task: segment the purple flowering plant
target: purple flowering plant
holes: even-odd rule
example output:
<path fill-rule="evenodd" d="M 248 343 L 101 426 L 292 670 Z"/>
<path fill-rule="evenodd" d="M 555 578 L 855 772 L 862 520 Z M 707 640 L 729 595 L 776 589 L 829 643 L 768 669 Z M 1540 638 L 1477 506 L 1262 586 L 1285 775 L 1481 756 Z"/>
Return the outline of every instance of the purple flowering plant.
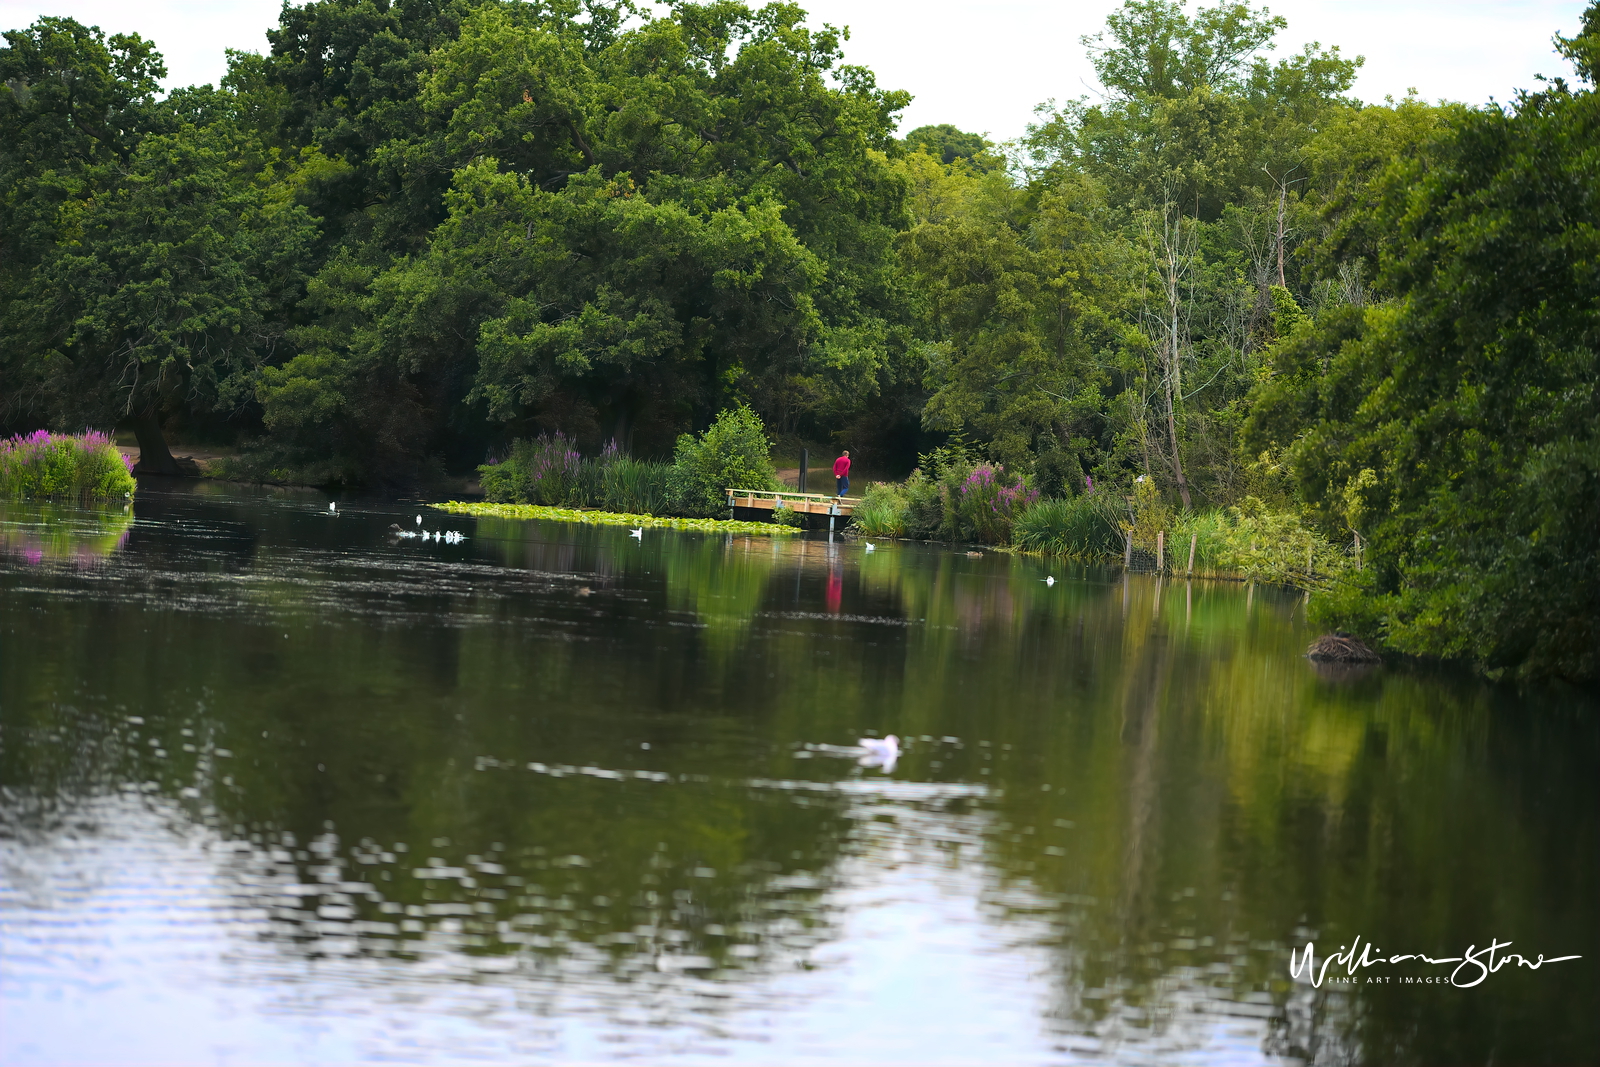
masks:
<path fill-rule="evenodd" d="M 136 488 L 132 460 L 120 452 L 103 432 L 92 430 L 77 435 L 59 434 L 39 430 L 32 433 L 0 440 L 0 494 L 9 497 L 86 497 L 94 499 L 113 499 L 131 496 Z"/>
<path fill-rule="evenodd" d="M 1038 493 L 1026 487 L 1021 478 L 991 464 L 980 463 L 973 467 L 959 486 L 958 510 L 964 534 L 972 540 L 987 543 L 1003 543 L 1008 540 L 1011 528 L 1018 515 L 1038 499 Z"/>

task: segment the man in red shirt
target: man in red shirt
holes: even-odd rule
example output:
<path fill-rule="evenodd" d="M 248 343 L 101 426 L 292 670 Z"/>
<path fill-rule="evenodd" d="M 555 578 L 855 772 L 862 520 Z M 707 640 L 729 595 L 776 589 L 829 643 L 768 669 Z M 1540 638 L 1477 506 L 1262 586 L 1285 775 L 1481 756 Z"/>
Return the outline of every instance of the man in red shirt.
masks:
<path fill-rule="evenodd" d="M 847 494 L 849 487 L 849 473 L 851 465 L 850 454 L 846 449 L 840 457 L 835 460 L 833 467 L 833 472 L 836 478 L 837 488 L 837 496 L 842 497 Z"/>

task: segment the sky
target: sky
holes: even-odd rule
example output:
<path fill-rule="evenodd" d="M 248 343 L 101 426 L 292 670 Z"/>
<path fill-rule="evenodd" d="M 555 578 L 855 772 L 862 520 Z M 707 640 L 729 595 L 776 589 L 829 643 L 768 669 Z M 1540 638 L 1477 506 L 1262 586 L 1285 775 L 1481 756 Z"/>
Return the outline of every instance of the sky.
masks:
<path fill-rule="evenodd" d="M 815 24 L 826 22 L 850 28 L 845 60 L 874 69 L 881 87 L 909 90 L 915 99 L 902 118 L 901 131 L 945 121 L 1001 141 L 1020 135 L 1040 102 L 1096 95 L 1094 76 L 1079 39 L 1103 28 L 1105 17 L 1121 0 L 800 0 Z M 1535 74 L 1571 76 L 1570 68 L 1550 48 L 1554 32 L 1575 33 L 1585 0 L 1268 0 L 1266 6 L 1289 21 L 1278 41 L 1280 55 L 1296 51 L 1310 40 L 1367 58 L 1352 92 L 1372 103 L 1414 89 L 1426 100 L 1450 99 L 1473 104 L 1509 99 L 1518 88 L 1536 88 Z M 41 14 L 67 15 L 110 32 L 137 32 L 154 41 L 167 59 L 170 86 L 217 81 L 225 69 L 225 49 L 266 51 L 265 29 L 277 21 L 279 0 L 0 0 L 0 29 L 24 27 Z"/>

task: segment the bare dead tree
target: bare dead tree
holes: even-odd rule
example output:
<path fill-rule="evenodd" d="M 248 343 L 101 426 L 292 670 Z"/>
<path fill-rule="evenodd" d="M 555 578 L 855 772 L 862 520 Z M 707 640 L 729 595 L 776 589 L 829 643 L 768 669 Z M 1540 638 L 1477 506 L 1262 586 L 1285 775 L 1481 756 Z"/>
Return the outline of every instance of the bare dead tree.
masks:
<path fill-rule="evenodd" d="M 1183 362 L 1189 354 L 1191 305 L 1189 277 L 1197 265 L 1198 233 L 1194 222 L 1186 218 L 1170 195 L 1165 197 L 1159 216 L 1147 216 L 1144 229 L 1147 247 L 1154 263 L 1157 293 L 1148 292 L 1141 323 L 1154 355 L 1163 399 L 1167 438 L 1167 460 L 1171 468 L 1185 509 L 1193 505 L 1184 470 L 1176 424 L 1176 412 L 1182 396 Z"/>
<path fill-rule="evenodd" d="M 1278 194 L 1274 240 L 1277 278 L 1276 284 L 1280 287 L 1287 288 L 1285 270 L 1286 242 L 1290 232 L 1286 227 L 1287 209 L 1287 192 L 1290 187 L 1306 180 L 1304 177 L 1291 179 L 1290 175 L 1301 168 L 1297 163 L 1283 172 L 1281 176 L 1275 176 L 1265 167 L 1261 168 L 1272 181 Z"/>

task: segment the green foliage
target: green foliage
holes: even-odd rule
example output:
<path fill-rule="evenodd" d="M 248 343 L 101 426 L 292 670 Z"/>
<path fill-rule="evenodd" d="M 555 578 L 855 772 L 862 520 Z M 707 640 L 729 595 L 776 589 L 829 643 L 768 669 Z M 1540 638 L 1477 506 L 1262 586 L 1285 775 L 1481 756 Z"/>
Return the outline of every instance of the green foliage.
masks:
<path fill-rule="evenodd" d="M 668 513 L 675 495 L 674 469 L 670 465 L 626 456 L 620 456 L 603 466 L 600 500 L 601 506 L 618 511 L 633 513 L 659 514 Z"/>
<path fill-rule="evenodd" d="M 93 499 L 121 499 L 131 497 L 137 487 L 128 463 L 104 434 L 90 432 L 80 435 L 53 435 L 43 430 L 29 435 L 0 440 L 0 496 L 15 498 L 82 497 Z"/>
<path fill-rule="evenodd" d="M 1020 549 L 1088 561 L 1099 561 L 1121 554 L 1123 542 L 1122 526 L 1127 516 L 1126 504 L 1111 493 L 1096 492 L 1065 499 L 1045 499 L 1033 505 L 1021 515 L 1014 526 L 1013 544 Z"/>
<path fill-rule="evenodd" d="M 1273 510 L 1257 498 L 1248 497 L 1236 507 L 1187 514 L 1175 519 L 1166 533 L 1167 568 L 1175 572 L 1187 572 L 1191 538 L 1195 546 L 1194 573 L 1199 576 L 1222 577 L 1320 589 L 1328 580 L 1348 573 L 1353 565 L 1347 547 L 1332 542 L 1304 523 L 1294 510 Z"/>
<path fill-rule="evenodd" d="M 795 529 L 804 529 L 805 521 L 801 513 L 790 507 L 782 506 L 782 501 L 778 500 L 778 506 L 774 507 L 771 522 Z"/>
<path fill-rule="evenodd" d="M 1057 446 L 1048 448 L 1037 456 L 1034 462 L 1032 486 L 1043 498 L 1061 498 L 1075 495 L 1086 489 L 1085 476 L 1077 454 Z"/>
<path fill-rule="evenodd" d="M 965 132 L 950 124 L 923 125 L 907 133 L 902 142 L 906 151 L 923 153 L 947 166 L 962 160 L 975 171 L 980 173 L 995 169 L 1004 164 L 992 153 L 992 146 L 982 135 Z"/>
<path fill-rule="evenodd" d="M 1132 536 L 1134 546 L 1153 553 L 1156 549 L 1158 532 L 1169 530 L 1173 524 L 1174 516 L 1173 510 L 1151 478 L 1141 476 L 1135 482 L 1129 515 L 1122 525 L 1124 533 Z"/>
<path fill-rule="evenodd" d="M 853 507 L 852 526 L 867 536 L 888 537 L 900 537 L 906 535 L 908 528 L 909 497 L 904 487 L 890 483 L 875 482 L 868 486 L 861 502 Z"/>
<path fill-rule="evenodd" d="M 710 516 L 726 512 L 726 491 L 730 488 L 781 491 L 770 457 L 771 445 L 759 416 L 748 407 L 743 405 L 723 412 L 699 438 L 684 434 L 679 438 L 674 459 L 678 497 L 676 507 L 684 514 Z"/>
<path fill-rule="evenodd" d="M 497 464 L 489 464 L 479 468 L 481 484 L 489 501 L 538 504 L 545 506 L 582 506 L 593 502 L 596 478 L 585 476 L 585 463 L 571 441 L 558 432 L 555 436 L 542 435 L 537 439 L 516 442 L 510 457 Z"/>
<path fill-rule="evenodd" d="M 916 538 L 934 540 L 954 540 L 957 535 L 952 499 L 965 472 L 959 467 L 941 469 L 936 477 L 931 477 L 920 467 L 912 471 L 905 484 L 905 512 L 906 534 Z"/>
<path fill-rule="evenodd" d="M 746 406 L 724 411 L 701 437 L 682 436 L 673 464 L 622 456 L 613 442 L 597 458 L 583 458 L 572 440 L 561 433 L 517 442 L 506 459 L 478 467 L 482 486 L 489 501 L 572 508 L 595 507 L 638 513 L 709 517 L 725 514 L 727 488 L 742 488 L 772 491 L 780 489 L 769 455 L 771 447 L 758 416 Z"/>
<path fill-rule="evenodd" d="M 1600 522 L 1600 353 L 1597 221 L 1592 186 L 1600 113 L 1596 93 L 1559 87 L 1520 99 L 1514 112 L 1494 109 L 1461 115 L 1429 149 L 1427 162 L 1402 158 L 1382 177 L 1368 229 L 1381 237 L 1379 285 L 1396 298 L 1380 305 L 1340 309 L 1299 327 L 1277 356 L 1278 376 L 1264 386 L 1249 427 L 1255 443 L 1281 445 L 1305 498 L 1329 529 L 1351 529 L 1366 541 L 1370 574 L 1331 602 L 1349 615 L 1344 624 L 1408 653 L 1474 660 L 1489 669 L 1590 679 L 1600 674 L 1600 555 L 1594 550 Z"/>

